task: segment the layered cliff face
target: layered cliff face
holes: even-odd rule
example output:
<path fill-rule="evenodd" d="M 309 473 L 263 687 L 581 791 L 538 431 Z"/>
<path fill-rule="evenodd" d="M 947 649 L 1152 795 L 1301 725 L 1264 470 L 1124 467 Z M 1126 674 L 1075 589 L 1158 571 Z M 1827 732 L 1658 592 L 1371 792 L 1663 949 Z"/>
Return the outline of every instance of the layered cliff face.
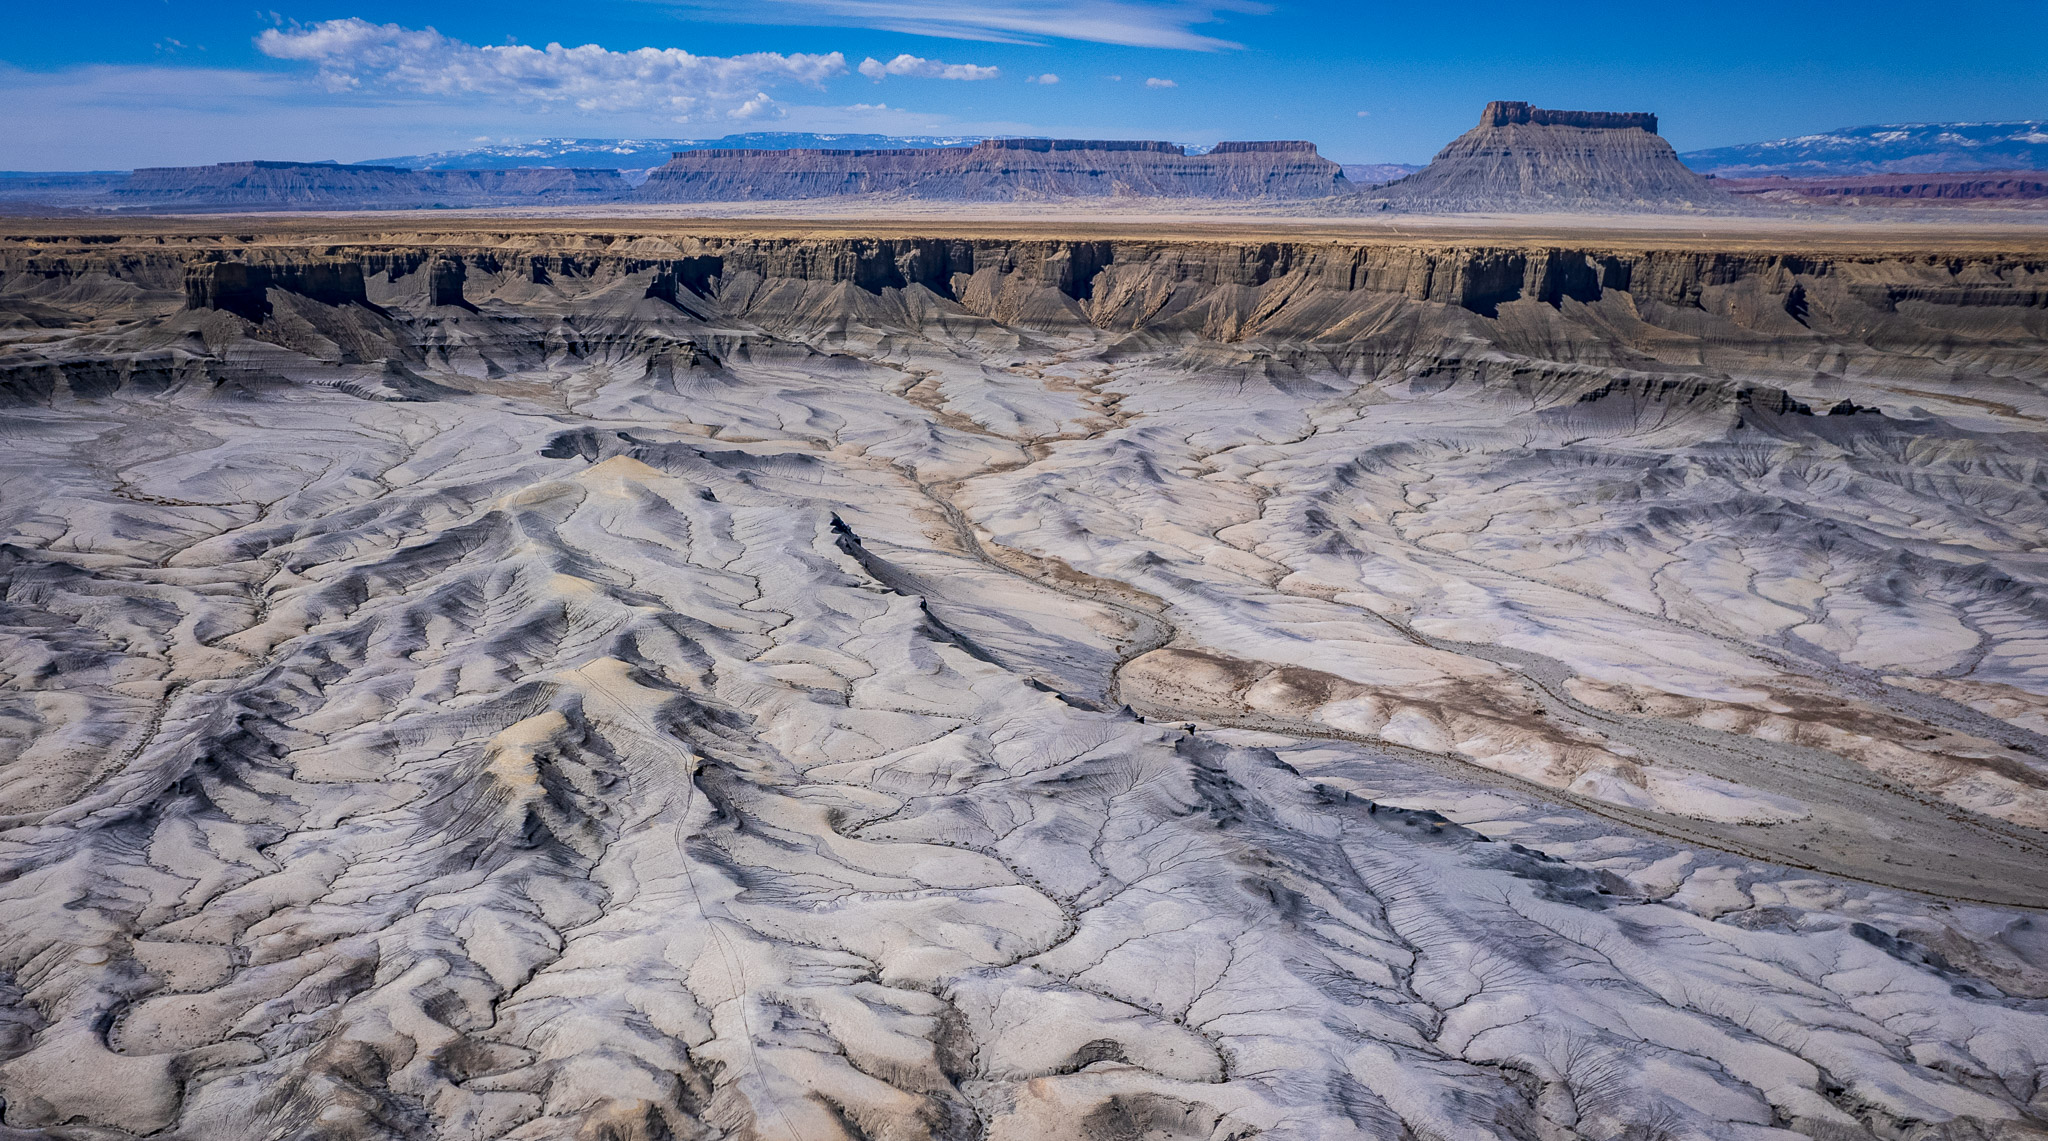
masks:
<path fill-rule="evenodd" d="M 1132 1138 L 2030 1139 L 2043 1132 L 2048 999 L 2048 597 L 2048 255 L 1948 248 L 1903 254 L 1607 245 L 718 237 L 659 231 L 372 233 L 86 234 L 0 243 L 0 981 L 0 1119 L 10 1137 L 1128 1141 Z"/>
<path fill-rule="evenodd" d="M 142 168 L 106 194 L 107 202 L 160 211 L 200 210 L 385 209 L 533 204 L 603 203 L 623 198 L 631 188 L 616 170 L 541 168 L 490 170 L 412 170 L 396 167 L 344 166 L 328 163 L 240 162 L 206 167 Z"/>
<path fill-rule="evenodd" d="M 1743 208 L 1733 196 L 1684 166 L 1670 145 L 1657 135 L 1657 116 L 1645 113 L 1556 111 L 1513 102 L 1488 103 L 1478 126 L 1448 144 L 1425 169 L 1371 193 L 1373 203 L 1425 212 L 1738 212 Z"/>
<path fill-rule="evenodd" d="M 1221 143 L 1207 155 L 1189 155 L 1172 143 L 998 138 L 967 148 L 900 150 L 718 150 L 678 152 L 669 163 L 653 171 L 633 197 L 645 202 L 694 202 L 813 198 L 876 193 L 968 201 L 1013 201 L 1049 198 L 1136 197 L 1201 198 L 1233 200 L 1322 198 L 1351 190 L 1339 165 L 1321 157 L 1310 142 Z"/>

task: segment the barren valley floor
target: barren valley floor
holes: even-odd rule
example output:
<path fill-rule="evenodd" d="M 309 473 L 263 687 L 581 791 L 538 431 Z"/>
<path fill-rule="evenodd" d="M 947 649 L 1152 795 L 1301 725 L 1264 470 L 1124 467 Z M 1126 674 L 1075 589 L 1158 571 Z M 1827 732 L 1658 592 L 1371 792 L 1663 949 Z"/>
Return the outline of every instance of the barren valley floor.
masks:
<path fill-rule="evenodd" d="M 1335 224 L 357 217 L 10 222 L 0 266 L 0 1138 L 921 1139 L 2014 1139 L 2048 1134 L 2048 241 L 2006 230 L 1442 224 L 1421 235 Z"/>

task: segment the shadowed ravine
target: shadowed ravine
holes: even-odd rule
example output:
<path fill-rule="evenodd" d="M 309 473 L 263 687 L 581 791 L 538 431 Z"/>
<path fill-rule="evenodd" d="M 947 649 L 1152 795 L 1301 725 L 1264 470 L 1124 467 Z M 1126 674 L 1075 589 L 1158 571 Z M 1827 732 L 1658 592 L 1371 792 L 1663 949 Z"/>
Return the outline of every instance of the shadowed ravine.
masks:
<path fill-rule="evenodd" d="M 696 237 L 614 233 L 153 235 L 14 237 L 0 260 L 0 1137 L 628 1139 L 1630 1138 L 2025 1138 L 2048 1134 L 2048 464 L 2048 270 L 2032 255 L 1418 245 Z"/>

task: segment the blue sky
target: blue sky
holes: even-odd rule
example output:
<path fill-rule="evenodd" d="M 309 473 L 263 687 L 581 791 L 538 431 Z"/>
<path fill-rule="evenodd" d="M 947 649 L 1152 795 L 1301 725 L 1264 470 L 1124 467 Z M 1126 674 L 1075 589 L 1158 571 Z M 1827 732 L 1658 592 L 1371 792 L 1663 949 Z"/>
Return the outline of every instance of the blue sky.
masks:
<path fill-rule="evenodd" d="M 178 0 L 9 1 L 0 52 L 0 169 L 93 169 L 260 158 L 354 160 L 534 136 L 707 137 L 748 130 L 1049 134 L 1207 142 L 1229 138 L 1310 138 L 1340 161 L 1422 161 L 1473 122 L 1485 100 L 1510 97 L 1558 107 L 1656 111 L 1681 151 L 1877 122 L 2048 118 L 2048 0 L 1971 0 L 1967 3 L 1722 0 L 1680 5 L 1598 2 L 1551 6 L 1472 0 L 1457 5 L 1289 0 L 515 0 L 487 5 L 339 0 L 266 9 Z"/>

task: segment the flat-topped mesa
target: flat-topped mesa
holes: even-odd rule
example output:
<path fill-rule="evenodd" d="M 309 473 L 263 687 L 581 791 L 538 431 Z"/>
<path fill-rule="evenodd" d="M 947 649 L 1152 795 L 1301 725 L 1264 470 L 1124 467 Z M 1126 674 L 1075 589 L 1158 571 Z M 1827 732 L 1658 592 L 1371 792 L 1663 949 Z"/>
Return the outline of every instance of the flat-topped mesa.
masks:
<path fill-rule="evenodd" d="M 875 194 L 958 201 L 1009 201 L 1072 197 L 1152 197 L 1230 199 L 1296 199 L 1328 197 L 1352 190 L 1339 165 L 1319 155 L 1312 143 L 1296 141 L 1223 143 L 1207 154 L 1191 155 L 1181 146 L 1159 140 L 989 139 L 970 147 L 887 150 L 723 150 L 676 152 L 669 163 L 653 171 L 634 198 L 652 203 L 803 199 Z"/>
<path fill-rule="evenodd" d="M 1658 133 L 1658 120 L 1656 114 L 1644 112 L 1573 111 L 1539 108 L 1522 101 L 1492 101 L 1487 104 L 1479 123 L 1480 128 L 1516 125 L 1559 126 L 1599 130 L 1639 129 L 1654 135 Z"/>
<path fill-rule="evenodd" d="M 1312 142 L 1301 140 L 1272 140 L 1268 141 L 1226 141 L 1217 143 L 1210 151 L 1210 155 L 1241 154 L 1317 154 L 1317 146 Z"/>
<path fill-rule="evenodd" d="M 1185 155 L 1185 147 L 1168 142 L 1144 140 L 1092 140 L 1037 138 L 996 138 L 980 141 L 974 149 L 1044 152 L 1076 151 L 1132 152 Z"/>
<path fill-rule="evenodd" d="M 1577 213 L 1635 212 L 1738 213 L 1746 209 L 1733 196 L 1684 166 L 1669 143 L 1657 135 L 1657 116 L 1644 112 L 1561 111 L 1534 107 L 1526 102 L 1498 101 L 1488 103 L 1478 125 L 1448 144 L 1423 170 L 1370 192 L 1365 202 L 1422 212 Z"/>

